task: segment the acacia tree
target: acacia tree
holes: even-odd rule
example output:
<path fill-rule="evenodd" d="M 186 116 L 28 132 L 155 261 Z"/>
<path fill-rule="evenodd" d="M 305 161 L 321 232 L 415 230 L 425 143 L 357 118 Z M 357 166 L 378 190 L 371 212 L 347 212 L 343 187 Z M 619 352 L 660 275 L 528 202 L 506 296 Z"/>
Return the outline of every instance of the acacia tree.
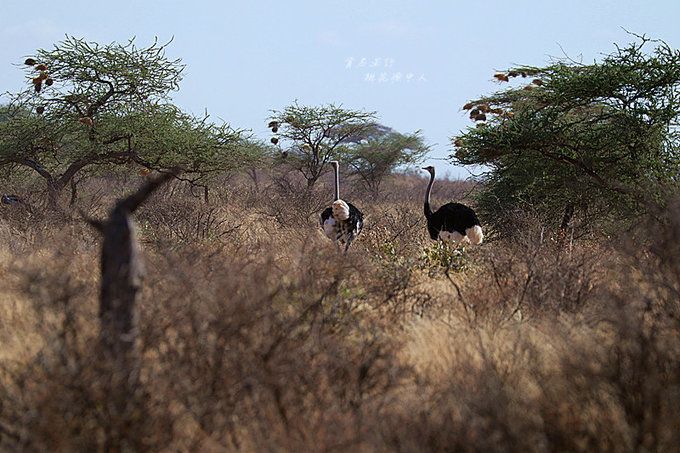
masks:
<path fill-rule="evenodd" d="M 343 109 L 332 104 L 315 107 L 301 106 L 296 102 L 281 111 L 272 111 L 270 126 L 278 135 L 277 139 L 284 139 L 283 146 L 287 146 L 286 153 L 287 163 L 302 174 L 307 182 L 307 189 L 311 190 L 318 179 L 328 171 L 328 162 L 334 159 L 341 159 L 346 150 L 345 145 L 353 138 L 361 136 L 374 125 L 375 113 Z"/>
<path fill-rule="evenodd" d="M 677 190 L 680 159 L 677 127 L 680 116 L 680 52 L 659 41 L 651 54 L 644 53 L 649 40 L 643 37 L 638 42 L 618 49 L 598 62 L 585 64 L 567 60 L 559 60 L 543 68 L 519 67 L 495 76 L 502 82 L 524 75 L 531 83 L 513 87 L 469 103 L 465 107 L 478 125 L 451 139 L 456 149 L 450 159 L 459 164 L 481 164 L 488 168 L 480 203 L 486 219 L 502 229 L 504 213 L 515 207 L 532 210 L 561 227 L 567 227 L 573 214 L 586 223 L 626 219 L 631 220 L 649 212 L 659 212 L 668 189 Z"/>
<path fill-rule="evenodd" d="M 28 171 L 38 175 L 44 179 L 51 204 L 56 206 L 59 195 L 77 174 L 85 170 L 97 172 L 114 166 L 136 164 L 163 172 L 178 166 L 185 169 L 184 177 L 195 183 L 205 182 L 212 174 L 232 168 L 255 156 L 252 147 L 243 146 L 243 132 L 234 130 L 226 124 L 216 125 L 203 118 L 197 118 L 182 112 L 170 102 L 169 94 L 178 88 L 184 66 L 180 60 L 170 60 L 164 55 L 168 44 L 160 45 L 156 42 L 145 48 L 138 48 L 132 40 L 123 45 L 116 43 L 101 45 L 67 36 L 51 50 L 39 50 L 24 63 L 29 88 L 19 93 L 11 94 L 5 121 L 0 122 L 0 165 L 13 172 Z"/>
<path fill-rule="evenodd" d="M 402 134 L 384 126 L 376 125 L 366 132 L 364 137 L 354 143 L 348 150 L 346 158 L 350 169 L 349 174 L 358 176 L 367 190 L 377 194 L 384 179 L 395 171 L 398 167 L 411 164 L 416 164 L 422 160 L 430 149 L 424 143 L 424 139 L 421 135 L 421 131 L 417 131 L 412 134 Z"/>

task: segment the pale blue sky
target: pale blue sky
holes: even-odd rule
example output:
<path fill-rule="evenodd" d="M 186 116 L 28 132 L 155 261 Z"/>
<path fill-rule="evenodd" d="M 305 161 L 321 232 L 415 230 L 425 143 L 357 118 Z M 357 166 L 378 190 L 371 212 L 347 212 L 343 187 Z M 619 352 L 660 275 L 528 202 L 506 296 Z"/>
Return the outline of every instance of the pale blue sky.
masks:
<path fill-rule="evenodd" d="M 301 105 L 337 104 L 350 108 L 377 112 L 380 122 L 401 132 L 420 130 L 433 149 L 429 163 L 436 165 L 440 173 L 465 178 L 469 171 L 443 161 L 451 151 L 449 138 L 471 124 L 460 107 L 469 100 L 500 89 L 491 75 L 514 64 L 545 65 L 551 57 L 568 56 L 590 62 L 614 50 L 614 43 L 625 44 L 634 40 L 624 29 L 667 41 L 672 47 L 680 48 L 680 3 L 676 0 L 650 1 L 567 1 L 481 1 L 403 2 L 383 0 L 346 1 L 232 2 L 206 1 L 33 1 L 0 0 L 0 92 L 20 90 L 25 82 L 17 64 L 38 48 L 50 48 L 67 34 L 101 43 L 124 42 L 135 35 L 138 47 L 149 45 L 156 36 L 163 42 L 175 37 L 166 54 L 171 58 L 181 58 L 187 66 L 180 90 L 172 98 L 182 108 L 199 116 L 207 109 L 216 121 L 223 120 L 238 128 L 251 129 L 256 136 L 269 139 L 266 121 L 271 109 L 282 109 L 297 99 Z"/>

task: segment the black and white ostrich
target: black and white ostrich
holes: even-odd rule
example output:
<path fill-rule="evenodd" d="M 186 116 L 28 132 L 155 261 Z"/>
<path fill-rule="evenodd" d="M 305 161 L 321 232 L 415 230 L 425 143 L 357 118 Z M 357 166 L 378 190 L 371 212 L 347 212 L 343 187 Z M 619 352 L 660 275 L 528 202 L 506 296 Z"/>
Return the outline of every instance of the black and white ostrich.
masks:
<path fill-rule="evenodd" d="M 430 206 L 430 195 L 435 176 L 435 168 L 432 166 L 422 168 L 430 173 L 430 180 L 427 187 L 424 208 L 429 234 L 432 239 L 453 243 L 454 245 L 471 243 L 474 244 L 481 244 L 483 240 L 483 233 L 478 219 L 474 211 L 469 207 L 459 203 L 449 203 L 442 206 L 435 212 L 433 213 Z"/>
<path fill-rule="evenodd" d="M 333 204 L 322 212 L 320 218 L 321 226 L 326 236 L 333 240 L 339 252 L 339 243 L 345 244 L 345 248 L 344 253 L 346 254 L 351 243 L 361 231 L 363 226 L 363 214 L 352 204 L 340 199 L 339 192 L 339 165 L 337 161 L 330 162 L 334 169 L 335 185 L 335 196 Z"/>

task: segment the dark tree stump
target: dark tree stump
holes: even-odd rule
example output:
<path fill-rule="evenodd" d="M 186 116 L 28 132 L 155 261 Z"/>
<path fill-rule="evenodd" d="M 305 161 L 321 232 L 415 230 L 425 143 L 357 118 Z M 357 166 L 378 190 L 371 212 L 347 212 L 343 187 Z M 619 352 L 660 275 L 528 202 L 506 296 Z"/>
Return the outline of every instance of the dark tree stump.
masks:
<path fill-rule="evenodd" d="M 138 339 L 138 310 L 136 301 L 143 277 L 143 267 L 139 254 L 140 249 L 132 213 L 160 186 L 174 176 L 174 172 L 149 180 L 138 191 L 117 203 L 106 221 L 87 220 L 103 235 L 101 262 L 101 281 L 99 315 L 100 326 L 97 355 L 99 359 L 102 383 L 106 396 L 106 410 L 108 422 L 104 451 L 144 451 L 142 441 L 143 435 L 139 430 L 139 422 L 144 412 L 145 393 L 140 382 L 140 363 Z"/>

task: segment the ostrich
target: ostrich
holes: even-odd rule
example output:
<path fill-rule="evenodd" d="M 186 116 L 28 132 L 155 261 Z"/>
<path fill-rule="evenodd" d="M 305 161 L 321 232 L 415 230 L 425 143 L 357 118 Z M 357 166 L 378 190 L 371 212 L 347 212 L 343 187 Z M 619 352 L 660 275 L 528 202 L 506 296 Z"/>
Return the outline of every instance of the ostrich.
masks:
<path fill-rule="evenodd" d="M 451 242 L 454 244 L 464 243 L 480 244 L 483 240 L 483 233 L 478 219 L 475 213 L 471 208 L 459 203 L 449 203 L 442 206 L 435 212 L 433 213 L 430 206 L 430 195 L 435 176 L 435 168 L 432 166 L 422 168 L 430 173 L 430 180 L 426 190 L 426 194 L 424 206 L 424 211 L 427 221 L 428 230 L 430 235 L 433 240 L 441 240 L 445 242 Z"/>
<path fill-rule="evenodd" d="M 330 162 L 334 169 L 335 183 L 335 196 L 333 204 L 322 212 L 320 218 L 321 226 L 326 236 L 333 240 L 339 252 L 338 241 L 346 245 L 344 252 L 346 254 L 351 243 L 361 231 L 363 224 L 363 214 L 352 204 L 340 199 L 339 192 L 339 165 L 337 161 Z"/>

